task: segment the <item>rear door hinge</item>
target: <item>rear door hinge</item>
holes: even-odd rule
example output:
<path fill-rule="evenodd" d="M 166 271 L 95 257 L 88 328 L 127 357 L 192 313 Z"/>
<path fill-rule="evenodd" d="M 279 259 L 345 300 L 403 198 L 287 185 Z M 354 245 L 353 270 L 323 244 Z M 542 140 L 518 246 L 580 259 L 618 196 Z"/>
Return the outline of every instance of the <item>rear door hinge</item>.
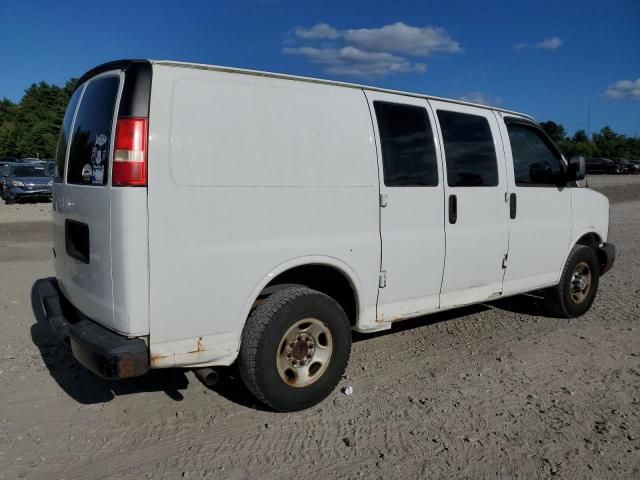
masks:
<path fill-rule="evenodd" d="M 379 288 L 385 288 L 386 286 L 387 281 L 386 276 L 386 271 L 381 271 L 379 275 Z"/>
<path fill-rule="evenodd" d="M 508 254 L 505 254 L 502 261 L 502 269 L 506 269 L 507 267 Z"/>
<path fill-rule="evenodd" d="M 379 201 L 380 207 L 386 207 L 387 205 L 387 194 L 380 194 L 379 199 Z"/>

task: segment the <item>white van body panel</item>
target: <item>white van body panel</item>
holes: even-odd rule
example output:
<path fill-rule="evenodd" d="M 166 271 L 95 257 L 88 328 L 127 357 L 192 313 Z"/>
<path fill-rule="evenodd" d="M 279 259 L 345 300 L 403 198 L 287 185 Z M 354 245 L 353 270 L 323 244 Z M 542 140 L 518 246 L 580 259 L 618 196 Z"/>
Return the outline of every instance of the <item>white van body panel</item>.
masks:
<path fill-rule="evenodd" d="M 131 337 L 149 335 L 149 266 L 147 209 L 147 193 L 145 188 L 127 188 L 111 187 L 111 235 L 112 257 L 113 299 L 114 320 L 117 330 Z"/>
<path fill-rule="evenodd" d="M 438 309 L 445 253 L 443 177 L 441 159 L 438 152 L 438 140 L 435 134 L 433 115 L 425 99 L 409 97 L 373 91 L 365 91 L 368 100 L 376 134 L 379 164 L 379 180 L 383 206 L 380 210 L 382 246 L 382 269 L 385 273 L 387 286 L 380 289 L 378 300 L 378 322 L 386 322 L 418 316 Z M 376 101 L 415 106 L 423 108 L 428 116 L 434 136 L 433 140 L 436 148 L 439 181 L 437 186 L 407 186 L 389 187 L 385 186 L 380 139 L 374 105 Z"/>
<path fill-rule="evenodd" d="M 210 362 L 231 363 L 237 351 L 243 326 L 258 291 L 284 266 L 314 263 L 342 265 L 352 284 L 357 287 L 359 320 L 361 325 L 374 324 L 380 262 L 380 247 L 377 173 L 375 143 L 366 99 L 361 91 L 311 83 L 285 82 L 272 78 L 154 65 L 150 113 L 149 169 L 150 349 L 153 366 L 185 365 Z"/>
<path fill-rule="evenodd" d="M 115 323 L 113 312 L 114 307 L 112 285 L 111 259 L 110 212 L 111 195 L 107 187 L 95 187 L 80 185 L 66 185 L 62 206 L 54 214 L 61 218 L 53 223 L 60 222 L 61 238 L 60 252 L 63 259 L 62 268 L 56 271 L 59 287 L 66 297 L 83 313 L 95 321 L 111 329 L 122 332 Z M 65 255 L 65 223 L 68 220 L 88 223 L 91 233 L 91 256 L 89 265 Z"/>
<path fill-rule="evenodd" d="M 563 260 L 563 265 L 570 250 L 585 234 L 595 233 L 599 238 L 600 242 L 606 242 L 608 238 L 609 218 L 609 201 L 606 196 L 589 188 L 571 188 L 572 200 L 572 222 L 571 239 L 569 247 Z"/>

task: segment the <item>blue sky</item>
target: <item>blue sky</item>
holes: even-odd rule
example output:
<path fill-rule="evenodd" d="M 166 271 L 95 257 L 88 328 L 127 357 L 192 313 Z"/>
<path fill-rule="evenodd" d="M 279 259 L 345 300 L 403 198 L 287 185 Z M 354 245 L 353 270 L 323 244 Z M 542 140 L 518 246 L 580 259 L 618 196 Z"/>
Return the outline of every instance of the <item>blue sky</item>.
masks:
<path fill-rule="evenodd" d="M 136 0 L 102 2 L 98 1 L 4 1 L 0 7 L 0 95 L 17 101 L 29 85 L 40 80 L 60 84 L 102 62 L 120 58 L 157 58 L 227 65 L 349 81 L 448 97 L 485 101 L 529 113 L 541 121 L 551 119 L 562 123 L 570 133 L 587 127 L 587 110 L 591 108 L 591 131 L 607 125 L 623 133 L 640 136 L 640 4 L 639 0 L 502 2 L 449 0 L 444 1 L 252 0 L 221 1 L 209 0 L 158 1 Z"/>

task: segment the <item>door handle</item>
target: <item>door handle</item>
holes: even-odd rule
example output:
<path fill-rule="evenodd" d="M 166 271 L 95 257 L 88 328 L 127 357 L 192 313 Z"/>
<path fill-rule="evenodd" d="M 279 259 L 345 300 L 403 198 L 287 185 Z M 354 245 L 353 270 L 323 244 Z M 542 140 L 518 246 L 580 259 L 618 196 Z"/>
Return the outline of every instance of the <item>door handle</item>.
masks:
<path fill-rule="evenodd" d="M 449 211 L 449 223 L 454 225 L 457 221 L 457 199 L 456 195 L 451 194 L 449 197 L 449 205 L 448 203 Z"/>
<path fill-rule="evenodd" d="M 517 215 L 517 197 L 515 193 L 511 193 L 509 198 L 510 217 L 511 219 L 515 219 Z"/>

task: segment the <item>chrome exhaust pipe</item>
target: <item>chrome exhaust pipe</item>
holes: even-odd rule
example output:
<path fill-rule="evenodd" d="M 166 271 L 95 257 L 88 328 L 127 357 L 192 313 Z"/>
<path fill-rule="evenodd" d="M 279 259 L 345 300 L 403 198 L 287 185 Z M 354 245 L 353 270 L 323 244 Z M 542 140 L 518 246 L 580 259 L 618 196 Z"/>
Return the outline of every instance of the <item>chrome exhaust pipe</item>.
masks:
<path fill-rule="evenodd" d="M 213 368 L 209 367 L 204 367 L 193 370 L 195 375 L 202 383 L 208 387 L 212 387 L 214 385 L 218 382 L 219 377 L 217 373 Z"/>

